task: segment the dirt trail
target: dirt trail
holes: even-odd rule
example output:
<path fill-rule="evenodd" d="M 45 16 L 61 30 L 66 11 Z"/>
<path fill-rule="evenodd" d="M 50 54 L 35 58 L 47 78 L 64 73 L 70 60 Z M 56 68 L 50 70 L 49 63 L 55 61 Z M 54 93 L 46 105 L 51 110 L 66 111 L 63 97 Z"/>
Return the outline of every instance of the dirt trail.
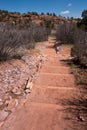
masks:
<path fill-rule="evenodd" d="M 87 115 L 83 113 L 81 113 L 82 107 L 78 106 L 78 102 L 75 102 L 83 96 L 83 90 L 80 90 L 75 84 L 74 77 L 70 72 L 70 68 L 67 63 L 67 60 L 71 59 L 70 58 L 70 47 L 68 46 L 61 46 L 60 53 L 56 54 L 54 49 L 49 45 L 47 45 L 44 53 L 47 55 L 48 59 L 42 66 L 42 67 L 39 71 L 38 78 L 34 80 L 34 85 L 31 93 L 28 97 L 26 102 L 15 110 L 9 117 L 6 121 L 4 125 L 2 126 L 1 130 L 87 130 Z"/>

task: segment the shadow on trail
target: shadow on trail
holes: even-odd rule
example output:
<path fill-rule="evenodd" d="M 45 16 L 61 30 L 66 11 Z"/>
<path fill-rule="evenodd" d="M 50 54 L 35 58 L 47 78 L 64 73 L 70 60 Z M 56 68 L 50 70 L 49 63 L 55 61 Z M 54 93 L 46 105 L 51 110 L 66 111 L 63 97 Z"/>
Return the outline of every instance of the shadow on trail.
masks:
<path fill-rule="evenodd" d="M 62 104 L 65 105 L 72 106 L 81 107 L 81 106 L 85 108 L 86 108 L 87 111 L 87 99 L 84 99 L 80 98 L 78 99 L 66 100 L 61 100 Z"/>
<path fill-rule="evenodd" d="M 73 63 L 73 59 L 64 59 L 60 60 L 60 61 L 68 65 L 72 65 Z"/>
<path fill-rule="evenodd" d="M 67 99 L 61 100 L 60 102 L 64 107 L 65 105 L 65 109 L 64 112 L 66 116 L 63 118 L 66 120 L 70 120 L 79 125 L 79 123 L 82 123 L 82 125 L 84 129 L 85 130 L 87 130 L 86 127 L 87 129 L 87 99 L 83 99 L 83 97 L 79 97 L 76 99 L 77 98 Z M 76 130 L 78 130 L 77 128 Z"/>

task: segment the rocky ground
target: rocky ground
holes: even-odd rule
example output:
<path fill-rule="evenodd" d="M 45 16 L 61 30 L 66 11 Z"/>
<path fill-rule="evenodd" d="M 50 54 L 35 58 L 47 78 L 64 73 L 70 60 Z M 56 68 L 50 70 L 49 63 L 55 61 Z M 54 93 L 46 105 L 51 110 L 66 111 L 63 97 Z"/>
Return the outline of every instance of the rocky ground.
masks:
<path fill-rule="evenodd" d="M 3 123 L 12 111 L 14 111 L 17 105 L 20 104 L 21 100 L 25 99 L 27 94 L 31 93 L 31 89 L 33 85 L 33 79 L 37 77 L 38 75 L 38 71 L 41 66 L 46 59 L 46 57 L 43 53 L 44 48 L 46 43 L 42 43 L 44 44 L 42 46 L 41 43 L 38 43 L 35 49 L 25 55 L 19 60 L 16 59 L 5 62 L 0 63 L 0 125 L 4 124 Z"/>

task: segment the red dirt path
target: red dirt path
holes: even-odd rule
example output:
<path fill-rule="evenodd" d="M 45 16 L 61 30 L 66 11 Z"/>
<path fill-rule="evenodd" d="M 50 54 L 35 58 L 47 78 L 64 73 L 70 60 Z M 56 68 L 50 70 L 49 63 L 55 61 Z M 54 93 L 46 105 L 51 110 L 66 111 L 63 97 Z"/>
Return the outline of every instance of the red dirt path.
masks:
<path fill-rule="evenodd" d="M 39 74 L 38 78 L 34 80 L 34 85 L 31 93 L 28 97 L 26 102 L 22 105 L 17 108 L 9 117 L 6 121 L 4 125 L 2 126 L 1 130 L 87 130 L 87 114 L 83 113 L 82 110 L 86 108 L 77 102 L 77 101 L 83 97 L 83 90 L 76 86 L 74 77 L 70 72 L 70 68 L 66 62 L 67 59 L 70 59 L 70 47 L 68 46 L 61 46 L 60 54 L 56 54 L 54 49 L 47 45 L 44 52 L 47 55 L 48 59 L 43 65 L 41 69 L 39 70 Z"/>

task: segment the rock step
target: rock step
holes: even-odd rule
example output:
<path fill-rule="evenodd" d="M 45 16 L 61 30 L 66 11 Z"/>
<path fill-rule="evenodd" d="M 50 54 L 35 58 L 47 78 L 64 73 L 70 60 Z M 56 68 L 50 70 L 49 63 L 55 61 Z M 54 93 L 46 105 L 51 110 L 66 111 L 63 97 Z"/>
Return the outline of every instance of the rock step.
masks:
<path fill-rule="evenodd" d="M 51 73 L 64 74 L 69 74 L 70 72 L 70 68 L 69 67 L 57 66 L 59 67 L 51 66 L 43 66 L 41 70 L 41 72 L 47 73 L 45 72 Z M 62 70 L 62 71 L 61 72 L 61 70 Z"/>
<path fill-rule="evenodd" d="M 69 74 L 58 74 L 50 73 L 52 74 L 48 73 L 40 73 L 39 76 L 34 82 L 36 85 L 52 86 L 61 87 L 71 87 L 75 86 L 74 77 L 73 75 Z"/>
<path fill-rule="evenodd" d="M 49 59 L 62 60 L 66 60 L 71 57 L 71 56 L 67 54 L 63 54 L 59 53 L 54 56 L 54 54 L 52 57 L 51 53 L 46 56 L 48 56 L 48 60 Z"/>
<path fill-rule="evenodd" d="M 76 86 L 70 87 L 62 87 L 54 86 L 50 86 L 40 85 L 42 86 L 38 85 L 34 85 L 33 87 L 42 88 L 47 89 L 45 88 L 53 89 L 57 89 L 62 91 L 63 89 L 68 90 L 75 90 L 73 89 L 77 90 Z M 78 87 L 78 89 L 79 89 L 79 88 Z"/>
<path fill-rule="evenodd" d="M 73 89 L 61 89 L 59 88 L 60 89 L 56 88 L 51 87 L 53 88 L 38 86 L 40 87 L 36 86 L 34 86 L 34 87 L 30 96 L 29 97 L 29 101 L 34 102 L 47 103 L 56 104 L 61 105 L 59 104 L 65 105 L 69 103 L 70 101 L 74 102 L 73 101 L 77 96 L 77 94 L 79 98 L 81 96 L 81 92 L 80 94 L 79 89 L 77 92 L 75 88 Z M 72 92 L 73 90 L 73 94 Z"/>
<path fill-rule="evenodd" d="M 75 121 L 70 124 L 70 121 L 76 118 L 75 115 L 72 115 L 72 116 L 66 113 L 66 112 L 68 109 L 68 107 L 60 106 L 62 105 L 57 105 L 42 103 L 38 103 L 32 102 L 34 103 L 26 102 L 22 108 L 23 109 L 18 109 L 14 114 L 13 112 L 7 121 L 6 120 L 4 127 L 3 125 L 2 130 L 66 130 L 64 129 L 71 130 L 69 129 L 74 127 L 74 125 Z M 69 117 L 69 121 L 68 119 Z"/>
<path fill-rule="evenodd" d="M 62 66 L 60 67 L 64 66 L 66 66 L 64 67 L 68 66 L 65 62 L 56 60 L 51 61 L 53 60 L 50 60 L 44 63 L 45 66 L 56 66 L 54 67 Z"/>

